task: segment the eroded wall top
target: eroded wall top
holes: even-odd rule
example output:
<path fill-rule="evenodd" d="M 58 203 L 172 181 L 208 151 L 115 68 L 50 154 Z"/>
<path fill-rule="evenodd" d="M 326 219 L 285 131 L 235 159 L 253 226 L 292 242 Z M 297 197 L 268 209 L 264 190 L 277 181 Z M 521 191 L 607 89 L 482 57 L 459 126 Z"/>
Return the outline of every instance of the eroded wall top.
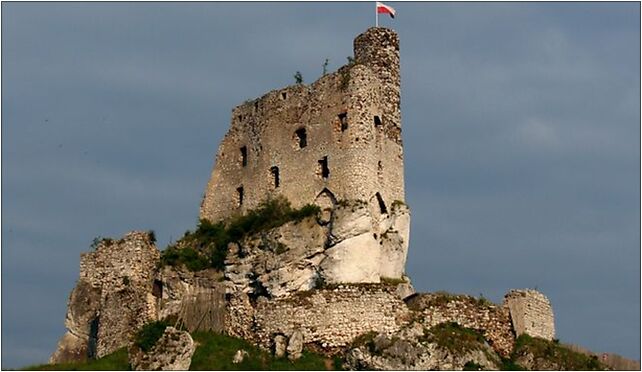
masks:
<path fill-rule="evenodd" d="M 244 103 L 233 110 L 231 127 L 219 147 L 214 168 L 206 189 L 199 217 L 218 221 L 254 208 L 268 198 L 283 194 L 296 208 L 313 202 L 323 203 L 316 198 L 329 198 L 332 204 L 338 200 L 355 199 L 367 201 L 381 207 L 382 213 L 395 201 L 404 201 L 403 165 L 403 151 L 401 139 L 399 57 L 399 41 L 395 31 L 383 28 L 371 28 L 354 40 L 354 62 L 342 67 L 338 71 L 324 76 L 309 86 L 299 84 L 270 92 L 258 99 Z"/>

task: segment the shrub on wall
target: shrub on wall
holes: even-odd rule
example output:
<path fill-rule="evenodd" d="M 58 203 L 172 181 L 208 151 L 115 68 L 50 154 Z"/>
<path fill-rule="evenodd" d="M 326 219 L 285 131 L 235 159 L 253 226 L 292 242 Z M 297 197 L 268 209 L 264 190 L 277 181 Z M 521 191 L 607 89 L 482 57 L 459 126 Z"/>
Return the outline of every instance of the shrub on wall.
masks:
<path fill-rule="evenodd" d="M 183 264 L 189 271 L 197 271 L 209 268 L 223 270 L 228 244 L 232 242 L 238 242 L 243 238 L 250 235 L 277 227 L 292 221 L 298 222 L 307 217 L 317 215 L 321 209 L 315 205 L 306 205 L 299 209 L 293 209 L 287 199 L 280 197 L 266 201 L 257 208 L 249 211 L 244 215 L 233 218 L 226 222 L 213 223 L 205 219 L 200 220 L 198 227 L 194 232 L 189 231 L 177 242 L 166 249 L 161 256 L 161 265 L 177 266 Z"/>

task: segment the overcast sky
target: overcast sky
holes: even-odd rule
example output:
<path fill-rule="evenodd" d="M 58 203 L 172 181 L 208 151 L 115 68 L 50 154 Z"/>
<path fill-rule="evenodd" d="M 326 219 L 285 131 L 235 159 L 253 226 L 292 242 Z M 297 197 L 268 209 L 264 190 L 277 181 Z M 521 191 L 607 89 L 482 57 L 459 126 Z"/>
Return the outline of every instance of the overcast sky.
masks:
<path fill-rule="evenodd" d="M 407 271 L 419 291 L 443 290 L 484 296 L 498 303 L 510 288 L 536 287 L 549 297 L 554 308 L 558 338 L 602 352 L 616 352 L 630 358 L 640 359 L 640 3 L 392 3 L 399 13 L 397 19 L 381 18 L 381 24 L 396 29 L 401 39 L 403 133 L 407 201 L 413 212 Z M 196 225 L 200 201 L 212 167 L 217 147 L 228 127 L 233 106 L 294 82 L 293 75 L 299 69 L 307 83 L 319 78 L 326 57 L 334 71 L 352 54 L 352 39 L 374 24 L 374 3 L 2 3 L 2 368 L 13 368 L 46 361 L 63 333 L 67 298 L 78 277 L 80 255 L 97 235 L 118 237 L 133 229 L 155 229 L 161 248 Z"/>

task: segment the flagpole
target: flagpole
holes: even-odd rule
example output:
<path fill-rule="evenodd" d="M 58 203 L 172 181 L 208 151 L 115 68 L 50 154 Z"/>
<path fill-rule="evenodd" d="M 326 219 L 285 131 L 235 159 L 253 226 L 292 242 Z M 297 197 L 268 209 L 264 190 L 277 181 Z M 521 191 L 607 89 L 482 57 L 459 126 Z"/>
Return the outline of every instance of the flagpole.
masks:
<path fill-rule="evenodd" d="M 375 25 L 377 25 L 374 27 L 378 27 L 378 15 L 377 6 L 377 2 L 375 2 L 375 17 L 376 21 Z"/>

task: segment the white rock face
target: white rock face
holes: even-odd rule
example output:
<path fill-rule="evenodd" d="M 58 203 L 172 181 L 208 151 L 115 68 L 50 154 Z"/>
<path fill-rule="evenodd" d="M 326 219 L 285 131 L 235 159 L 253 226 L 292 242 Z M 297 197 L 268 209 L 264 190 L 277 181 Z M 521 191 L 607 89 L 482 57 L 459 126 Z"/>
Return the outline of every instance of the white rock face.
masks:
<path fill-rule="evenodd" d="M 410 214 L 406 204 L 394 202 L 383 214 L 375 197 L 370 203 L 359 200 L 342 200 L 337 202 L 325 197 L 319 203 L 325 207 L 324 218 L 309 217 L 297 223 L 291 222 L 268 231 L 258 232 L 229 247 L 225 275 L 229 282 L 228 293 L 241 293 L 253 296 L 266 296 L 270 298 L 286 297 L 295 292 L 318 288 L 320 284 L 357 283 L 379 283 L 382 277 L 387 278 L 401 279 L 404 273 L 408 245 Z"/>
<path fill-rule="evenodd" d="M 296 329 L 290 337 L 287 347 L 287 354 L 289 359 L 293 361 L 298 359 L 301 357 L 304 343 L 304 338 L 302 333 Z"/>
<path fill-rule="evenodd" d="M 338 242 L 366 233 L 371 232 L 373 224 L 371 215 L 368 206 L 365 202 L 355 201 L 349 201 L 351 202 L 346 202 L 336 208 L 333 214 L 331 233 L 333 241 Z"/>
<path fill-rule="evenodd" d="M 380 275 L 379 271 L 380 261 L 380 251 L 378 242 L 374 238 L 372 233 L 365 233 L 349 239 L 345 240 L 330 248 L 326 252 L 327 258 L 320 264 L 321 274 L 326 283 L 376 283 L 380 281 Z"/>
<path fill-rule="evenodd" d="M 191 359 L 196 347 L 192 338 L 187 332 L 178 330 L 173 327 L 167 327 L 161 337 L 149 351 L 145 352 L 134 346 L 129 350 L 129 361 L 134 370 L 156 370 L 173 371 L 188 370 L 191 363 Z"/>
<path fill-rule="evenodd" d="M 393 278 L 400 278 L 404 273 L 406 260 L 408 251 L 410 226 L 410 213 L 408 207 L 402 204 L 394 204 L 392 208 L 391 214 L 386 220 L 382 221 L 381 225 L 388 226 L 387 229 L 381 232 L 381 250 L 380 273 L 382 277 Z"/>

